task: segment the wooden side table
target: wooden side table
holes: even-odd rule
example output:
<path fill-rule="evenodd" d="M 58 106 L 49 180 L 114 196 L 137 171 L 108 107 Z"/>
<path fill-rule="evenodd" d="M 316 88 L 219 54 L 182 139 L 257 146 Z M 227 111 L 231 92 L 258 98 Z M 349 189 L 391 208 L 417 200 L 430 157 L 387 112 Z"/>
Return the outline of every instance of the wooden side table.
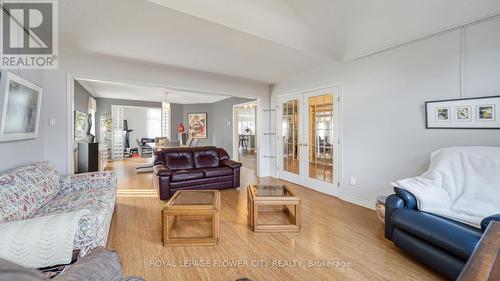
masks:
<path fill-rule="evenodd" d="M 296 197 L 285 185 L 250 185 L 247 189 L 248 220 L 251 228 L 254 232 L 299 232 L 301 227 L 301 209 L 300 198 Z M 259 221 L 259 211 L 270 207 L 278 207 L 278 210 L 281 210 L 287 213 L 292 223 L 290 224 L 261 224 Z"/>
<path fill-rule="evenodd" d="M 217 244 L 219 239 L 220 193 L 216 190 L 182 190 L 176 192 L 173 196 L 167 203 L 162 213 L 163 245 L 166 246 L 212 246 Z M 201 220 L 209 218 L 211 222 L 211 236 L 207 237 L 172 237 L 172 233 L 178 221 L 185 220 Z"/>

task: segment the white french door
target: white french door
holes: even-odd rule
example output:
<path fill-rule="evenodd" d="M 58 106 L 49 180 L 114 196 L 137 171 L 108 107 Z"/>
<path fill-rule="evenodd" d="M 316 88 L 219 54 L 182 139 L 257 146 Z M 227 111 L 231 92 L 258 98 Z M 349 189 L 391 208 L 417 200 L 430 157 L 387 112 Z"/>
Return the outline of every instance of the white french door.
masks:
<path fill-rule="evenodd" d="M 278 163 L 279 177 L 321 192 L 336 196 L 340 195 L 339 181 L 340 162 L 339 151 L 340 140 L 339 121 L 339 94 L 338 87 L 311 92 L 282 96 L 278 98 L 278 152 Z"/>
<path fill-rule="evenodd" d="M 301 103 L 302 95 L 290 95 L 278 98 L 279 105 L 277 123 L 278 148 L 278 161 L 279 177 L 292 182 L 302 184 L 302 177 L 301 160 L 303 157 L 302 136 L 302 132 L 301 128 L 302 124 L 301 111 L 302 113 Z"/>

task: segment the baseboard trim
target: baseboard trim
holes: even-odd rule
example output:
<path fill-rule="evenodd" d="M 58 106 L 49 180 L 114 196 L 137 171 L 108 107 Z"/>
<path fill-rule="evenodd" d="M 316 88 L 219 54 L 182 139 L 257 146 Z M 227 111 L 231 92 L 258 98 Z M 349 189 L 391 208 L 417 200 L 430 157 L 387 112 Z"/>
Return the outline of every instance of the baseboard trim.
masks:
<path fill-rule="evenodd" d="M 340 195 L 340 199 L 344 201 L 358 205 L 372 210 L 375 210 L 375 200 L 371 201 L 370 200 L 362 199 L 355 197 L 342 195 L 341 197 Z"/>
<path fill-rule="evenodd" d="M 357 205 L 367 208 L 371 210 L 375 210 L 375 199 L 371 200 L 361 199 L 357 197 L 342 195 L 337 196 L 333 196 L 347 202 Z M 264 177 L 271 177 L 277 179 L 283 180 L 276 176 L 270 175 L 267 176 L 263 176 Z M 306 186 L 302 186 L 305 188 L 318 192 L 321 192 L 314 189 L 310 188 Z M 261 176 L 256 176 L 260 178 L 263 177 Z"/>

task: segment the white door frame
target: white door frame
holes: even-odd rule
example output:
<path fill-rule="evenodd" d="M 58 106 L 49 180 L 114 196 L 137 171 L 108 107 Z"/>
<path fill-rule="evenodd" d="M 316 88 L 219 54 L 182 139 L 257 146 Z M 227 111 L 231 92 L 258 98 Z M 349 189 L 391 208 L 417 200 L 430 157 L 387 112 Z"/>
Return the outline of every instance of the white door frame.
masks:
<path fill-rule="evenodd" d="M 128 79 L 120 79 L 110 77 L 90 75 L 74 73 L 67 73 L 66 78 L 67 89 L 66 92 L 66 98 L 67 104 L 66 119 L 68 123 L 66 123 L 66 174 L 70 175 L 73 174 L 73 150 L 74 128 L 74 85 L 76 79 L 108 81 L 111 82 L 132 84 L 153 87 L 164 88 L 203 93 L 207 93 L 223 95 L 228 97 L 237 97 L 249 99 L 255 99 L 257 104 L 256 111 L 256 147 L 262 149 L 261 145 L 263 132 L 262 131 L 262 122 L 267 121 L 268 120 L 262 120 L 261 116 L 262 104 L 261 97 L 255 96 L 242 96 L 227 94 L 229 93 L 203 91 L 198 89 L 191 89 L 182 87 L 172 86 L 154 83 L 149 83 L 141 81 L 137 81 Z M 261 164 L 261 160 L 259 156 L 259 151 L 256 151 L 257 155 L 257 164 L 256 168 L 258 178 L 262 173 L 260 170 Z"/>
<path fill-rule="evenodd" d="M 304 186 L 303 175 L 302 177 L 303 170 L 300 164 L 301 162 L 299 158 L 299 174 L 292 173 L 284 170 L 283 167 L 283 161 L 284 157 L 283 152 L 283 148 L 281 144 L 283 140 L 282 135 L 282 108 L 282 104 L 287 101 L 297 100 L 298 111 L 299 115 L 298 142 L 298 153 L 300 158 L 304 157 L 303 150 L 301 145 L 302 141 L 302 132 L 301 128 L 303 120 L 301 117 L 302 113 L 301 103 L 302 105 L 301 99 L 302 93 L 297 93 L 293 94 L 283 95 L 277 98 L 278 111 L 276 115 L 277 150 L 277 158 L 276 167 L 279 167 L 277 172 L 278 178 L 284 179 Z"/>
<path fill-rule="evenodd" d="M 233 127 L 232 138 L 233 147 L 232 152 L 232 156 L 236 161 L 239 154 L 239 137 L 237 123 L 238 125 L 238 115 L 237 108 L 247 105 L 256 105 L 255 110 L 255 150 L 257 162 L 256 169 L 257 174 L 259 174 L 259 167 L 258 146 L 259 142 L 258 137 L 260 134 L 257 133 L 260 132 L 258 117 L 259 119 L 258 113 L 260 108 L 260 104 L 258 98 L 257 100 L 233 105 L 233 116 L 232 123 Z"/>
<path fill-rule="evenodd" d="M 277 117 L 276 125 L 278 136 L 278 140 L 276 144 L 277 157 L 276 162 L 278 169 L 277 173 L 278 177 L 318 191 L 324 193 L 338 197 L 342 197 L 343 169 L 343 108 L 342 85 L 339 83 L 337 84 L 301 91 L 280 95 L 276 96 L 276 103 L 280 108 Z M 337 135 L 338 139 L 335 151 L 336 152 L 335 163 L 337 164 L 336 179 L 333 183 L 328 183 L 313 179 L 309 179 L 308 169 L 304 169 L 303 164 L 300 167 L 300 175 L 296 175 L 292 173 L 285 172 L 282 170 L 281 131 L 281 101 L 295 98 L 301 95 L 302 99 L 298 101 L 303 108 L 299 108 L 300 117 L 301 122 L 308 122 L 307 113 L 304 106 L 307 96 L 316 94 L 320 95 L 321 92 L 332 92 L 336 94 L 337 98 Z M 300 146 L 300 158 L 308 157 L 308 147 Z M 304 142 L 308 144 L 308 136 L 300 135 L 300 143 Z M 299 123 L 299 128 L 302 128 L 299 133 L 303 135 L 304 127 L 308 125 Z M 299 161 L 303 163 L 306 161 Z"/>

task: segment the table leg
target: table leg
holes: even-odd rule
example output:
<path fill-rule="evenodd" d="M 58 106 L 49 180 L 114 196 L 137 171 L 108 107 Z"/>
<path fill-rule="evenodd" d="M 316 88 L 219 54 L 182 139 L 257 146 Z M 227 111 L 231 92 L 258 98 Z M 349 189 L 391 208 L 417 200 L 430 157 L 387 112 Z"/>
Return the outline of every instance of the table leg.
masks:
<path fill-rule="evenodd" d="M 165 214 L 164 213 L 163 224 L 163 243 L 165 247 L 168 242 L 168 241 L 170 238 L 170 232 L 169 219 L 169 215 Z"/>
<path fill-rule="evenodd" d="M 256 228 L 258 228 L 258 215 L 259 211 L 258 204 L 254 201 L 252 205 L 253 209 L 252 215 L 253 218 L 252 223 L 253 221 L 252 228 L 255 231 Z"/>
<path fill-rule="evenodd" d="M 301 206 L 300 202 L 297 204 L 295 204 L 295 222 L 296 226 L 301 227 Z"/>
<path fill-rule="evenodd" d="M 215 243 L 218 243 L 219 237 L 219 212 L 217 212 L 213 214 L 212 219 L 212 235 L 215 241 Z"/>

